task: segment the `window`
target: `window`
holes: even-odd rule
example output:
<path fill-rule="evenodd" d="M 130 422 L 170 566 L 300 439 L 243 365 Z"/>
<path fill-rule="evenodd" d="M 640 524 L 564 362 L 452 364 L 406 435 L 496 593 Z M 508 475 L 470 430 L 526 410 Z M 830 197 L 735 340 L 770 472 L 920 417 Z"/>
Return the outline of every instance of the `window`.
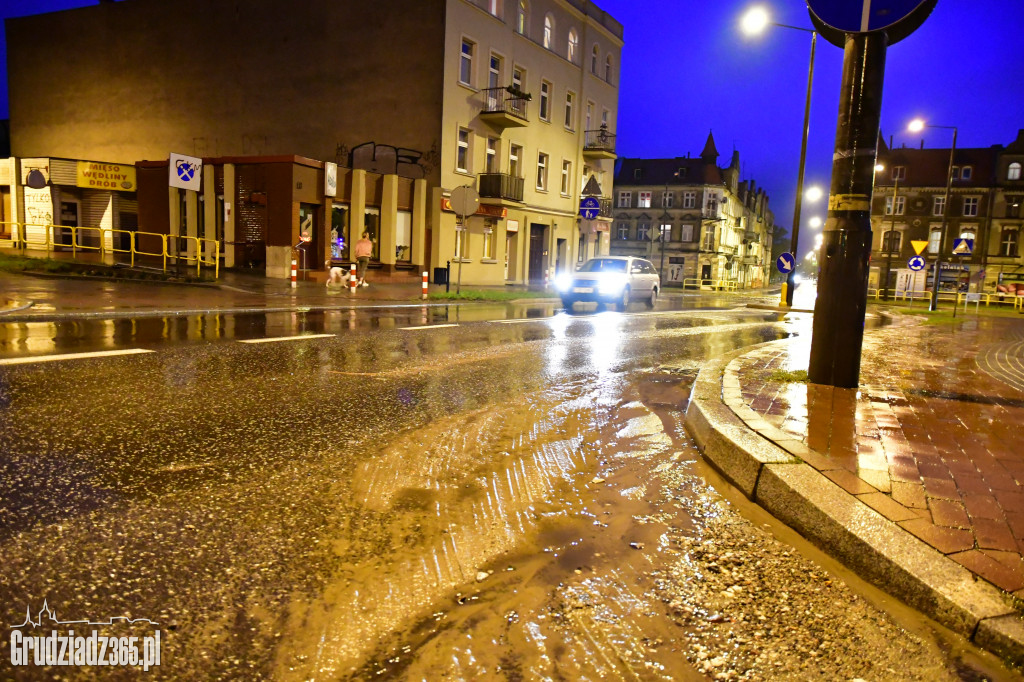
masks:
<path fill-rule="evenodd" d="M 1017 162 L 1014 162 L 1009 164 L 1007 171 L 1007 180 L 1019 180 L 1021 177 L 1021 163 Z"/>
<path fill-rule="evenodd" d="M 671 224 L 661 224 L 660 227 L 659 240 L 663 243 L 671 242 Z"/>
<path fill-rule="evenodd" d="M 599 63 L 599 47 L 595 44 L 592 49 L 591 70 L 594 75 L 598 75 Z"/>
<path fill-rule="evenodd" d="M 528 6 L 526 0 L 519 0 L 518 4 L 516 29 L 519 34 L 524 35 L 527 33 L 528 16 Z"/>
<path fill-rule="evenodd" d="M 971 166 L 964 166 L 961 170 L 960 178 L 963 180 L 970 180 L 972 176 L 972 172 L 973 170 Z"/>
<path fill-rule="evenodd" d="M 536 189 L 540 191 L 547 191 L 548 175 L 548 162 L 549 156 L 541 151 L 538 155 L 537 170 L 536 185 Z"/>
<path fill-rule="evenodd" d="M 964 197 L 963 202 L 963 216 L 968 216 L 972 217 L 978 215 L 979 201 L 980 197 Z"/>
<path fill-rule="evenodd" d="M 663 191 L 662 196 L 662 201 L 661 203 L 663 208 L 670 208 L 673 206 L 674 194 L 672 191 Z"/>
<path fill-rule="evenodd" d="M 903 215 L 905 211 L 905 196 L 887 196 L 885 206 L 885 215 Z"/>
<path fill-rule="evenodd" d="M 906 176 L 906 167 L 902 166 L 893 166 L 892 170 L 891 175 L 892 180 L 905 180 Z"/>
<path fill-rule="evenodd" d="M 485 173 L 498 173 L 500 167 L 498 161 L 497 151 L 498 153 L 499 140 L 496 138 L 488 138 L 487 143 L 486 154 Z"/>
<path fill-rule="evenodd" d="M 469 155 L 470 133 L 469 129 L 460 128 L 458 132 L 457 143 L 456 171 L 467 173 L 469 168 Z"/>
<path fill-rule="evenodd" d="M 463 38 L 461 47 L 460 66 L 460 73 L 459 78 L 460 82 L 466 85 L 472 85 L 472 69 L 475 50 L 475 43 Z"/>
<path fill-rule="evenodd" d="M 629 225 L 626 223 L 619 223 L 617 227 L 617 239 L 622 240 L 628 240 L 629 236 Z"/>
<path fill-rule="evenodd" d="M 579 39 L 575 28 L 569 30 L 567 49 L 567 58 L 571 63 L 575 63 L 579 52 Z"/>
<path fill-rule="evenodd" d="M 494 17 L 502 18 L 503 14 L 503 10 L 504 0 L 488 0 L 488 10 Z"/>
<path fill-rule="evenodd" d="M 565 105 L 565 117 L 564 124 L 567 129 L 572 130 L 574 129 L 574 93 L 570 91 L 567 91 Z"/>
<path fill-rule="evenodd" d="M 928 253 L 935 254 L 938 253 L 941 240 L 941 226 L 932 226 L 929 235 Z"/>
<path fill-rule="evenodd" d="M 584 131 L 592 130 L 592 122 L 594 103 L 588 100 L 585 111 L 585 124 Z"/>
<path fill-rule="evenodd" d="M 1015 257 L 1018 255 L 1019 229 L 1003 229 L 1000 241 L 1000 247 L 999 256 Z"/>
<path fill-rule="evenodd" d="M 568 196 L 570 192 L 571 162 L 567 160 L 563 160 L 561 174 L 561 186 L 560 191 L 562 195 Z"/>
<path fill-rule="evenodd" d="M 708 196 L 707 201 L 706 207 L 708 216 L 717 217 L 718 213 L 718 196 L 713 194 Z"/>
<path fill-rule="evenodd" d="M 696 192 L 692 191 L 683 191 L 682 208 L 695 208 L 696 200 Z"/>
<path fill-rule="evenodd" d="M 609 124 L 610 113 L 608 109 L 602 109 L 601 125 L 608 128 Z"/>
<path fill-rule="evenodd" d="M 681 226 L 681 241 L 688 242 L 693 241 L 693 224 L 685 224 Z"/>
<path fill-rule="evenodd" d="M 1021 210 L 1022 197 L 1018 196 L 1006 196 L 1005 199 L 1006 204 L 1005 213 L 1005 217 L 1010 218 L 1020 218 Z"/>
<path fill-rule="evenodd" d="M 522 147 L 518 145 L 513 144 L 510 146 L 509 159 L 509 175 L 513 177 L 521 177 L 519 161 L 522 153 Z"/>
<path fill-rule="evenodd" d="M 493 228 L 485 228 L 483 235 L 483 249 L 482 258 L 488 260 L 495 260 L 495 241 L 493 232 Z"/>
<path fill-rule="evenodd" d="M 957 166 L 952 166 L 950 170 L 951 177 L 954 181 L 955 180 L 959 178 L 959 167 Z"/>
<path fill-rule="evenodd" d="M 541 81 L 540 107 L 540 111 L 539 115 L 542 121 L 550 121 L 550 103 L 551 83 L 545 81 Z"/>
<path fill-rule="evenodd" d="M 456 258 L 461 259 L 468 259 L 468 233 L 466 229 L 460 226 L 456 231 L 456 241 L 455 248 Z"/>
<path fill-rule="evenodd" d="M 932 215 L 939 216 L 944 215 L 945 209 L 945 196 L 934 196 L 933 199 L 933 208 Z"/>
<path fill-rule="evenodd" d="M 637 241 L 650 241 L 650 226 L 647 222 L 642 222 L 638 224 L 637 233 Z"/>
<path fill-rule="evenodd" d="M 635 181 L 636 180 L 640 180 L 642 176 L 642 169 L 638 168 L 636 168 L 633 173 Z"/>
<path fill-rule="evenodd" d="M 620 191 L 618 195 L 618 208 L 631 208 L 631 203 L 632 191 Z"/>
<path fill-rule="evenodd" d="M 715 225 L 711 224 L 707 229 L 704 236 L 704 241 L 702 249 L 708 251 L 714 251 L 715 241 Z"/>
<path fill-rule="evenodd" d="M 502 61 L 501 57 L 491 53 L 489 62 L 488 81 L 488 88 L 494 88 L 501 87 L 501 81 Z"/>
<path fill-rule="evenodd" d="M 639 192 L 638 204 L 638 208 L 651 208 L 651 202 L 652 192 L 648 191 Z"/>
<path fill-rule="evenodd" d="M 894 230 L 889 230 L 884 233 L 883 237 L 882 252 L 890 254 L 898 254 L 900 250 L 901 238 L 901 232 Z"/>
<path fill-rule="evenodd" d="M 605 70 L 604 79 L 610 83 L 612 79 L 612 59 L 610 55 L 607 55 L 605 62 Z"/>
<path fill-rule="evenodd" d="M 543 43 L 544 48 L 551 49 L 553 41 L 554 27 L 554 20 L 551 14 L 547 14 L 544 20 Z"/>

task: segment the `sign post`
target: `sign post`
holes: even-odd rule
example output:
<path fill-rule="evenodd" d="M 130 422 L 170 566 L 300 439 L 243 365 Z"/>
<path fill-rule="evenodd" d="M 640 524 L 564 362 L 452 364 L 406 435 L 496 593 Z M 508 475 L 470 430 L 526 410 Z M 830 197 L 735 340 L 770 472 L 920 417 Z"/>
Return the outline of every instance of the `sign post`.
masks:
<path fill-rule="evenodd" d="M 969 238 L 959 238 L 954 241 L 954 245 L 952 251 L 952 255 L 959 256 L 959 268 L 957 273 L 954 297 L 953 317 L 956 317 L 957 306 L 960 290 L 960 280 L 963 267 L 963 261 L 965 256 L 970 256 L 973 251 L 974 240 Z M 965 304 L 965 314 L 966 312 L 966 302 Z"/>
<path fill-rule="evenodd" d="M 462 248 L 457 248 L 455 255 L 459 263 L 456 294 L 461 294 L 462 257 L 460 251 L 464 251 L 468 248 L 468 244 L 463 244 L 461 240 L 468 240 L 467 216 L 476 213 L 480 205 L 480 196 L 472 186 L 464 185 L 452 190 L 450 199 L 451 205 L 458 216 L 459 223 L 456 227 L 457 232 L 461 230 L 461 234 L 457 234 L 457 244 Z"/>
<path fill-rule="evenodd" d="M 811 20 L 817 30 L 831 43 L 844 48 L 844 61 L 828 213 L 823 235 L 808 375 L 809 382 L 844 388 L 858 387 L 866 303 L 871 243 L 870 206 L 880 118 L 886 48 L 912 33 L 930 13 L 938 0 L 807 0 Z"/>

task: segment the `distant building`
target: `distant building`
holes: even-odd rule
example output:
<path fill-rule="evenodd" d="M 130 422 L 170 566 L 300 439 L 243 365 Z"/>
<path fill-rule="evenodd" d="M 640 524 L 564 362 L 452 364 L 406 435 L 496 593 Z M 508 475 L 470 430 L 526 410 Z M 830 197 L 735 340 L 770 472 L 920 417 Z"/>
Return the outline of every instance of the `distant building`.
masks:
<path fill-rule="evenodd" d="M 349 244 L 368 228 L 378 244 L 372 267 L 395 276 L 462 260 L 464 284 L 539 283 L 584 257 L 607 252 L 609 216 L 579 220 L 580 195 L 585 185 L 607 208 L 612 174 L 623 31 L 621 25 L 589 0 L 394 0 L 383 4 L 333 0 L 172 3 L 153 0 L 126 0 L 7 21 L 12 153 L 24 157 L 98 158 L 155 169 L 174 152 L 200 157 L 219 170 L 200 192 L 170 189 L 166 201 L 145 190 L 139 216 L 165 210 L 168 234 L 211 236 L 224 244 L 224 266 L 254 265 L 282 277 L 293 245 L 307 243 L 308 262 L 320 268 L 337 244 L 332 231 Z M 259 210 L 262 192 L 237 185 L 246 178 L 261 184 L 259 168 L 293 175 L 293 193 L 274 180 L 272 203 L 288 210 Z M 482 207 L 459 232 L 449 191 L 465 184 L 479 191 Z M 337 194 L 311 191 L 307 183 L 325 183 L 331 163 L 343 167 L 338 180 L 366 184 Z M 315 236 L 302 243 L 310 218 Z M 345 201 L 363 196 L 365 206 Z"/>
<path fill-rule="evenodd" d="M 941 288 L 952 291 L 959 281 L 961 288 L 970 282 L 971 290 L 995 291 L 998 283 L 1024 281 L 1024 263 L 1020 251 L 1020 234 L 1023 226 L 1021 206 L 1024 201 L 1024 182 L 1021 178 L 1021 166 L 1024 162 L 1024 133 L 1023 129 L 1009 146 L 996 145 L 986 148 L 957 148 L 952 162 L 949 203 L 946 207 L 946 180 L 950 165 L 950 148 L 890 148 L 880 140 L 877 160 L 882 167 L 876 176 L 871 215 L 873 237 L 869 288 L 884 288 L 887 274 L 890 289 L 896 286 L 897 270 L 905 270 L 909 258 L 915 255 L 912 241 L 922 242 L 922 254 L 927 260 L 927 287 L 931 286 L 934 260 L 939 253 L 944 215 L 946 232 Z M 969 255 L 953 254 L 958 238 L 973 241 L 973 250 Z"/>
<path fill-rule="evenodd" d="M 622 158 L 616 163 L 611 251 L 615 255 L 633 255 L 650 259 L 659 269 L 665 286 L 682 286 L 698 280 L 734 284 L 740 287 L 758 287 L 768 283 L 774 217 L 768 206 L 768 195 L 751 181 L 739 181 L 739 153 L 734 151 L 729 166 L 722 168 L 717 165 L 718 152 L 710 132 L 700 157 L 653 159 Z"/>

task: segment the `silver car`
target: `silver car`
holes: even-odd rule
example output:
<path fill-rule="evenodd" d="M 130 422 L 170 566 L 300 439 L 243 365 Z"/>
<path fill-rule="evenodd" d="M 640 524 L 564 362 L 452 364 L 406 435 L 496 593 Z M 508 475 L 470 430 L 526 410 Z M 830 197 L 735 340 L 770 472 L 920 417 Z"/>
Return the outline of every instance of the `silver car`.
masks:
<path fill-rule="evenodd" d="M 652 309 L 655 305 L 661 288 L 660 275 L 649 261 L 640 258 L 623 256 L 603 256 L 588 260 L 572 274 L 566 273 L 556 278 L 555 284 L 564 305 L 569 311 L 576 302 L 593 301 L 599 304 L 615 303 L 621 312 L 633 300 L 642 300 Z"/>

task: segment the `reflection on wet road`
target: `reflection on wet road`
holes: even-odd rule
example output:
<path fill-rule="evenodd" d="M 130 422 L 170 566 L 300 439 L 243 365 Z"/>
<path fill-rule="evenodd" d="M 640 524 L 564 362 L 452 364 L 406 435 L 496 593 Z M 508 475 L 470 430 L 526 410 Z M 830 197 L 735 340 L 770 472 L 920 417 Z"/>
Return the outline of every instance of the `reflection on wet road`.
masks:
<path fill-rule="evenodd" d="M 556 315 L 520 324 L 499 324 L 458 310 L 458 327 L 412 330 L 402 328 L 452 322 L 450 314 L 418 309 L 377 318 L 343 312 L 297 317 L 231 320 L 231 336 L 190 336 L 146 354 L 0 367 L 0 548 L 0 599 L 8 624 L 23 618 L 26 604 L 48 603 L 66 614 L 122 613 L 151 618 L 166 627 L 161 676 L 170 679 L 486 679 L 699 679 L 653 576 L 658 565 L 683 558 L 682 542 L 719 514 L 720 499 L 700 478 L 681 420 L 693 375 L 706 358 L 787 334 L 792 326 L 771 314 L 736 311 Z M 305 335 L 328 335 L 261 344 L 222 343 L 218 340 Z M 693 603 L 690 612 L 713 619 Z"/>

